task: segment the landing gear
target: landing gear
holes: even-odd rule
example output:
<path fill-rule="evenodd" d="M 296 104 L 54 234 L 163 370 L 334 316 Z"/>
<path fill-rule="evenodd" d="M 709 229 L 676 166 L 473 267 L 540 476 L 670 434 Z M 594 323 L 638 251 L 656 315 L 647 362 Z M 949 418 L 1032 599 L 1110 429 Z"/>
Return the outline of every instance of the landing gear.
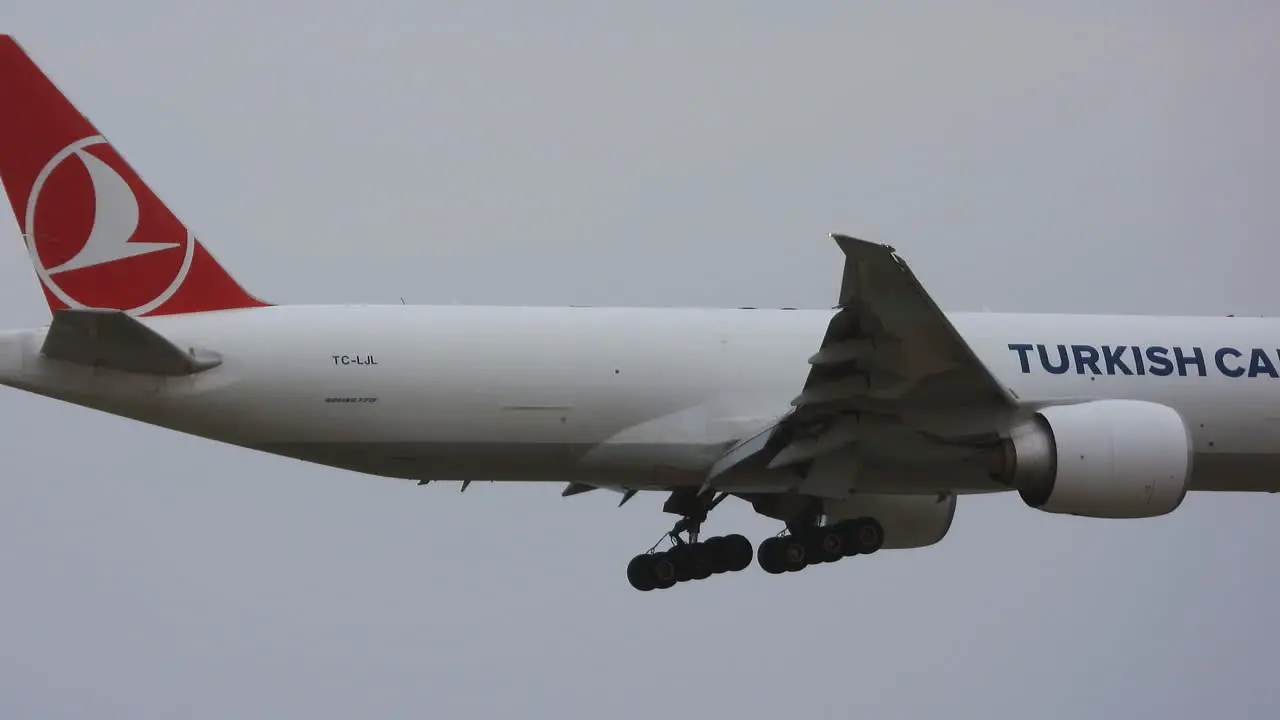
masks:
<path fill-rule="evenodd" d="M 714 537 L 702 542 L 683 542 L 666 551 L 641 554 L 631 560 L 627 568 L 627 576 L 630 583 L 637 590 L 645 591 L 670 588 L 677 583 L 705 579 L 716 574 L 741 571 L 750 565 L 753 553 L 751 542 L 742 535 L 733 534 L 721 537 Z"/>
<path fill-rule="evenodd" d="M 845 545 L 849 550 L 845 555 L 864 554 L 872 554 L 880 549 L 884 541 L 884 530 L 880 523 L 873 518 L 865 517 L 838 522 L 835 526 L 844 539 Z"/>
<path fill-rule="evenodd" d="M 726 497 L 723 493 L 709 502 L 696 494 L 673 493 L 663 509 L 683 516 L 666 536 L 674 545 L 668 550 L 656 553 L 652 547 L 649 552 L 632 558 L 627 568 L 627 579 L 635 589 L 645 591 L 671 588 L 675 583 L 705 579 L 716 574 L 741 571 L 750 565 L 754 553 L 750 541 L 742 535 L 734 534 L 699 540 L 699 532 L 708 512 Z"/>
<path fill-rule="evenodd" d="M 771 574 L 799 571 L 811 565 L 832 562 L 855 555 L 873 553 L 880 549 L 884 540 L 884 531 L 879 522 L 872 518 L 856 518 L 829 525 L 792 527 L 787 534 L 767 539 L 760 544 L 756 557 L 761 568 Z"/>
<path fill-rule="evenodd" d="M 771 574 L 778 574 L 800 570 L 808 565 L 809 547 L 802 537 L 794 535 L 785 535 L 769 538 L 760 544 L 757 553 L 757 560 L 761 568 Z"/>
<path fill-rule="evenodd" d="M 691 490 L 673 492 L 664 505 L 664 511 L 682 516 L 668 533 L 646 553 L 633 557 L 627 567 L 627 580 L 636 590 L 647 591 L 670 588 L 678 583 L 705 579 L 713 575 L 744 570 L 751 564 L 754 555 L 762 569 L 771 574 L 795 572 L 812 565 L 835 562 L 843 558 L 877 552 L 886 540 L 882 524 L 872 517 L 859 517 L 821 525 L 821 505 L 812 502 L 787 512 L 769 512 L 769 516 L 787 522 L 787 533 L 764 540 L 755 551 L 747 537 L 736 534 L 700 540 L 699 533 L 709 511 L 728 496 L 722 493 L 713 499 Z M 663 551 L 655 551 L 666 539 L 672 546 Z M 758 511 L 765 514 L 756 500 L 752 500 Z"/>

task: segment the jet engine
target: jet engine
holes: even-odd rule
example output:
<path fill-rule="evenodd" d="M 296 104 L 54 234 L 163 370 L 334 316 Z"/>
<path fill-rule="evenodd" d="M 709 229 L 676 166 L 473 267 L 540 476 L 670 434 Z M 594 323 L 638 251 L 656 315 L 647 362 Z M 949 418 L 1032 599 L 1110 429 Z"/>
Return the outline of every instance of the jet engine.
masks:
<path fill-rule="evenodd" d="M 1043 408 L 1027 423 L 1016 427 L 1000 445 L 995 460 L 994 479 L 1018 491 L 1026 505 L 1046 512 L 1105 518 L 1140 518 L 1164 515 L 1178 508 L 1186 494 L 1193 461 L 1193 446 L 1188 429 L 1179 413 L 1166 405 L 1134 400 L 1102 400 Z"/>

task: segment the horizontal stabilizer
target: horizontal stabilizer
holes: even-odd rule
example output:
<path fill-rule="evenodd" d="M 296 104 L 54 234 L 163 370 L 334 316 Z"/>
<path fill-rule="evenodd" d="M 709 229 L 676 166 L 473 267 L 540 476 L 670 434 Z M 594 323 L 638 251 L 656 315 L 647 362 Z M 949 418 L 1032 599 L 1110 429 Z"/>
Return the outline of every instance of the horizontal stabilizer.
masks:
<path fill-rule="evenodd" d="M 182 376 L 198 373 L 221 364 L 221 358 L 212 353 L 183 350 L 124 311 L 92 309 L 59 309 L 55 314 L 42 347 L 42 354 L 52 359 L 125 372 L 166 376 Z"/>

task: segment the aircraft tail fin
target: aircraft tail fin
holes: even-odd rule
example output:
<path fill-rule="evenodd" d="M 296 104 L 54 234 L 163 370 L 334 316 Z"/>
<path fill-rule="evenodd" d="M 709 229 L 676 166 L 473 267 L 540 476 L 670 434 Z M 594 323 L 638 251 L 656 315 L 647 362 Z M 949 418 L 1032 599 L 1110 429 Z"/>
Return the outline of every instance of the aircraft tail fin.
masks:
<path fill-rule="evenodd" d="M 51 310 L 87 308 L 119 310 L 137 316 L 189 313 L 268 305 L 245 291 L 143 181 L 118 152 L 52 82 L 10 35 L 0 35 L 0 181 L 4 186 Z"/>

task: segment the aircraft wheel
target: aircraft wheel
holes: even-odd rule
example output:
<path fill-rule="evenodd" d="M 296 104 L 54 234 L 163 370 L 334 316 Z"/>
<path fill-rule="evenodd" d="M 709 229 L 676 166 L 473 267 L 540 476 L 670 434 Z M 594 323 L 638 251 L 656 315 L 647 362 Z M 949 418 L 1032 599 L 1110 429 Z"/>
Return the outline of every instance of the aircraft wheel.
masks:
<path fill-rule="evenodd" d="M 860 524 L 855 520 L 851 519 L 847 519 L 839 522 L 832 526 L 835 531 L 840 535 L 842 541 L 841 546 L 843 557 L 849 557 L 859 554 L 859 541 L 858 543 Z"/>
<path fill-rule="evenodd" d="M 679 575 L 676 561 L 671 556 L 669 552 L 653 553 L 653 576 L 655 580 L 655 589 L 667 589 L 673 586 L 678 580 Z"/>
<path fill-rule="evenodd" d="M 824 548 L 822 528 L 818 527 L 807 528 L 795 537 L 805 546 L 805 556 L 807 565 L 821 564 L 828 561 Z"/>
<path fill-rule="evenodd" d="M 696 571 L 693 544 L 682 544 L 671 548 L 665 554 L 675 566 L 675 582 L 686 582 L 695 578 Z"/>
<path fill-rule="evenodd" d="M 745 569 L 750 565 L 754 554 L 751 542 L 745 537 L 739 534 L 732 534 L 721 538 L 725 545 L 729 572 L 737 572 Z"/>
<path fill-rule="evenodd" d="M 782 557 L 783 539 L 778 537 L 772 537 L 760 542 L 757 551 L 757 561 L 761 569 L 770 574 L 779 574 L 787 571 Z"/>
<path fill-rule="evenodd" d="M 779 538 L 780 542 L 779 549 L 780 563 L 786 572 L 796 572 L 808 566 L 809 562 L 807 543 L 800 537 L 790 535 Z"/>
<path fill-rule="evenodd" d="M 813 531 L 816 536 L 816 554 L 825 562 L 834 562 L 846 556 L 847 545 L 844 534 L 835 526 L 828 525 L 816 528 Z"/>
<path fill-rule="evenodd" d="M 729 571 L 729 559 L 728 553 L 729 547 L 724 537 L 713 537 L 703 542 L 711 560 L 711 569 L 713 574 L 721 574 Z"/>
<path fill-rule="evenodd" d="M 882 547 L 885 537 L 882 525 L 875 518 L 865 517 L 854 520 L 854 535 L 858 554 L 871 554 L 877 551 Z"/>
<path fill-rule="evenodd" d="M 686 546 L 690 565 L 690 580 L 703 580 L 709 578 L 714 572 L 714 550 L 705 543 L 694 543 Z"/>
<path fill-rule="evenodd" d="M 627 567 L 627 578 L 634 589 L 642 591 L 650 591 L 657 588 L 658 580 L 655 571 L 656 560 L 652 554 L 641 554 L 632 558 Z"/>

